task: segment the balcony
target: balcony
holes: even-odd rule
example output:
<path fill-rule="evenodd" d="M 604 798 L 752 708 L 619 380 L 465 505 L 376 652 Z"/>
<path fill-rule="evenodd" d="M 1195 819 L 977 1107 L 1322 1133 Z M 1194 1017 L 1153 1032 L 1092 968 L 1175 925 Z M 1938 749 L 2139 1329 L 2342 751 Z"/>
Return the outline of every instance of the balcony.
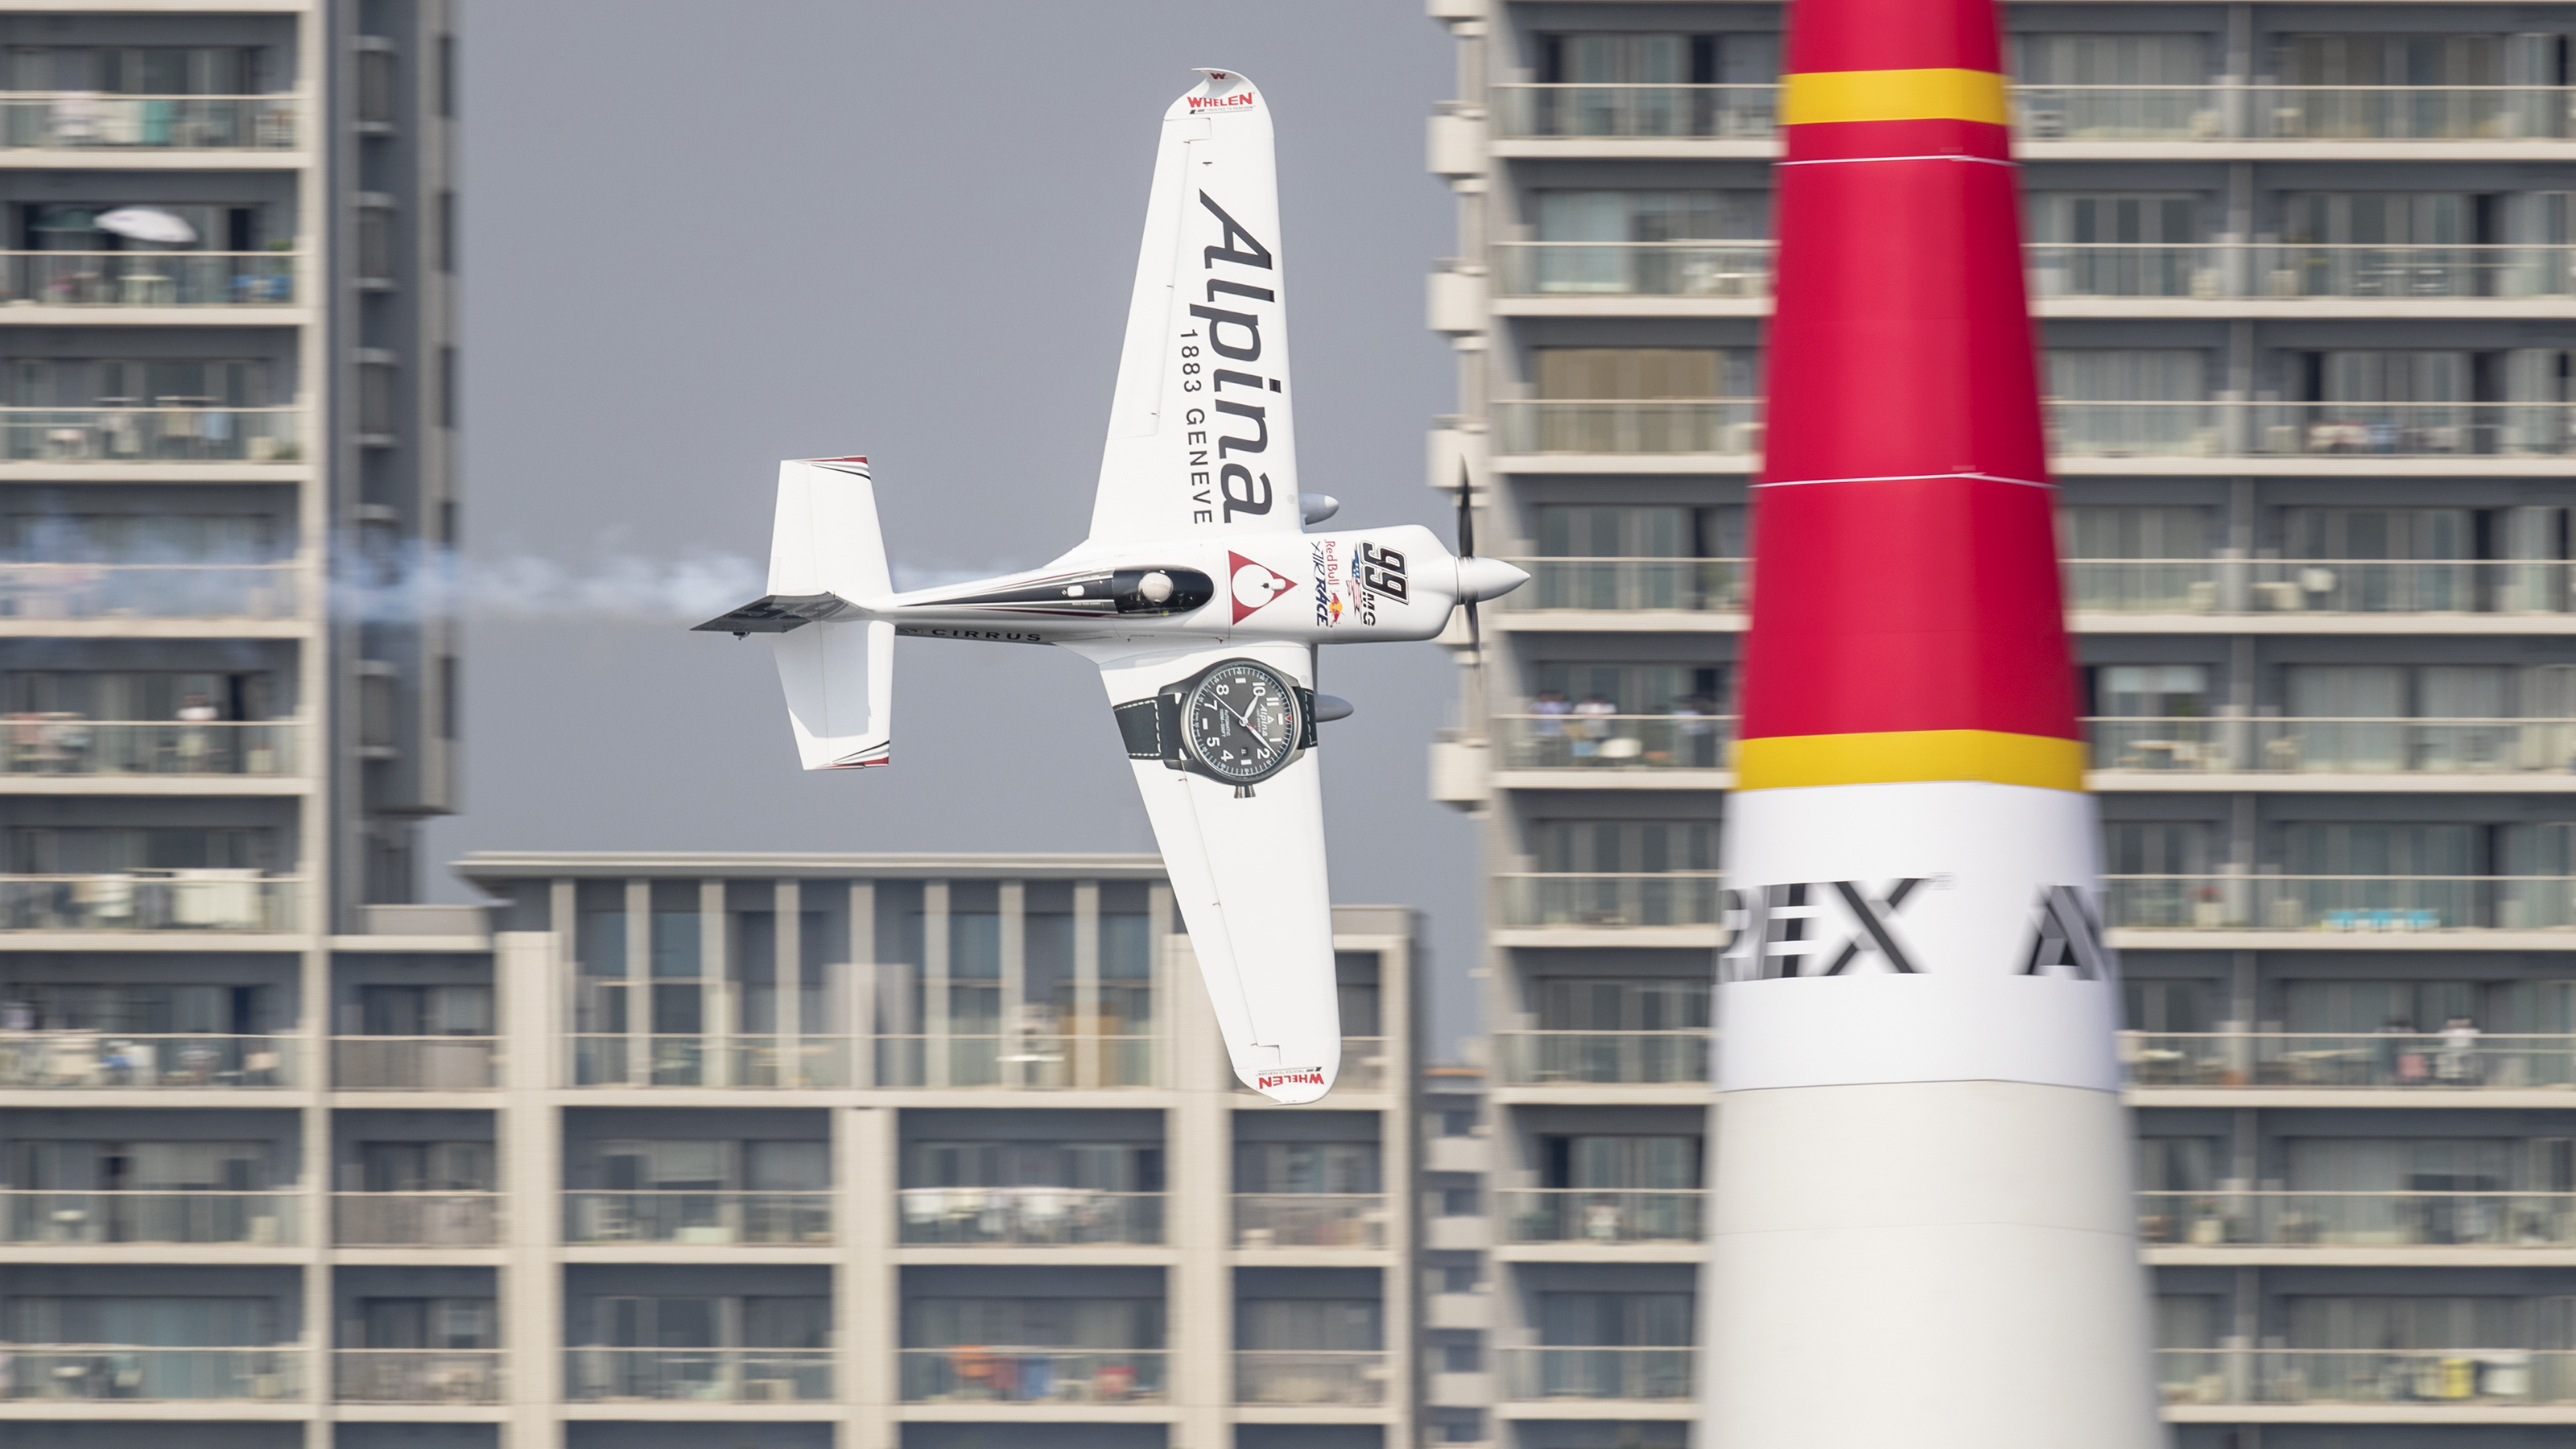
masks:
<path fill-rule="evenodd" d="M 1166 1354 L 1159 1350 L 1073 1350 L 1053 1347 L 960 1347 L 900 1349 L 900 1402 L 920 1404 L 983 1403 L 1160 1403 L 1166 1399 Z"/>
<path fill-rule="evenodd" d="M 299 256 L 286 252 L 126 252 L 0 251 L 0 307 L 71 307 L 89 309 L 280 306 L 296 301 Z"/>
<path fill-rule="evenodd" d="M 292 1192 L 191 1191 L 90 1191 L 0 1190 L 0 1205 L 5 1205 L 6 1242 L 15 1245 L 127 1245 L 162 1244 L 285 1246 L 300 1242 L 297 1223 L 298 1195 Z"/>
<path fill-rule="evenodd" d="M 1322 1406 L 1327 1405 L 1374 1405 L 1386 1402 L 1387 1356 L 1383 1351 L 1339 1350 L 1237 1350 L 1234 1356 L 1235 1402 L 1242 1405 Z"/>
<path fill-rule="evenodd" d="M 1502 1031 L 1493 1034 L 1501 1081 L 1504 1085 L 1670 1085 L 1709 1082 L 1712 1034 L 1704 1029 L 1635 1032 L 1578 1030 Z"/>
<path fill-rule="evenodd" d="M 1387 1246 L 1388 1208 L 1385 1196 L 1377 1194 L 1302 1193 L 1238 1194 L 1233 1197 L 1236 1248 L 1247 1250 L 1339 1248 L 1377 1249 Z"/>
<path fill-rule="evenodd" d="M 93 721 L 66 715 L 19 715 L 0 718 L 0 780 L 55 779 L 195 779 L 233 777 L 279 779 L 294 776 L 300 768 L 298 745 L 305 730 L 301 724 L 216 722 L 188 723 Z"/>
<path fill-rule="evenodd" d="M 85 1030 L 0 1031 L 0 1089 L 125 1090 L 140 1089 L 275 1088 L 299 1085 L 293 1037 L 192 1034 L 146 1036 Z"/>
<path fill-rule="evenodd" d="M 334 1351 L 334 1398 L 341 1402 L 403 1404 L 495 1404 L 503 1401 L 504 1379 L 503 1353 L 495 1350 L 413 1349 L 339 1349 Z"/>
<path fill-rule="evenodd" d="M 2247 1191 L 2228 1192 L 2139 1193 L 2140 1237 L 2145 1244 L 2196 1247 L 2274 1246 L 2302 1248 L 2463 1248 L 2566 1249 L 2576 1246 L 2576 1193 Z"/>
<path fill-rule="evenodd" d="M 1716 871 L 1642 874 L 1565 873 L 1499 873 L 1494 876 L 1501 925 L 1506 928 L 1576 928 L 1588 930 L 1626 930 L 1661 927 L 1712 927 L 1717 923 L 1721 876 Z"/>
<path fill-rule="evenodd" d="M 496 1037 L 460 1036 L 406 1037 L 336 1037 L 332 1043 L 333 1063 L 332 1088 L 341 1091 L 466 1091 L 490 1089 L 498 1084 L 499 1043 Z"/>
<path fill-rule="evenodd" d="M 2196 559 L 2071 559 L 2064 561 L 2068 606 L 2081 613 L 2173 615 L 2362 615 L 2421 614 L 2567 615 L 2571 608 L 2571 563 L 2555 560 L 2444 560 L 2434 561 L 2204 558 Z"/>
<path fill-rule="evenodd" d="M 1524 558 L 1509 559 L 1532 575 L 1531 582 L 1493 602 L 1495 610 L 1516 613 L 1560 612 L 1741 613 L 1748 607 L 1751 575 L 1750 559 Z"/>
<path fill-rule="evenodd" d="M 569 1191 L 564 1194 L 566 1242 L 578 1244 L 664 1243 L 698 1245 L 818 1245 L 831 1243 L 833 1194 L 828 1191 Z"/>
<path fill-rule="evenodd" d="M 833 1398 L 831 1352 L 823 1349 L 640 1347 L 590 1347 L 566 1349 L 566 1396 L 576 1401 L 813 1402 Z"/>
<path fill-rule="evenodd" d="M 1573 1189 L 1510 1190 L 1497 1194 L 1507 1241 L 1515 1243 L 1573 1243 L 1602 1245 L 1645 1243 L 1699 1243 L 1704 1239 L 1703 1212 L 1706 1193 L 1700 1190 Z"/>
<path fill-rule="evenodd" d="M 848 1037 L 741 1035 L 722 1037 L 688 1035 L 577 1034 L 573 1038 L 575 1087 L 661 1087 L 826 1088 L 848 1086 Z"/>
<path fill-rule="evenodd" d="M 2288 718 L 2204 718 L 2092 718 L 2085 720 L 2092 770 L 2165 774 L 2469 775 L 2478 777 L 2567 773 L 2576 766 L 2576 719 Z"/>
<path fill-rule="evenodd" d="M 2047 404 L 2051 452 L 2058 460 L 2235 457 L 2280 459 L 2527 458 L 2567 456 L 2576 440 L 2569 404 L 2553 402 L 2373 402 L 2097 401 L 2060 399 Z"/>
<path fill-rule="evenodd" d="M 304 1352 L 298 1348 L 258 1347 L 174 1348 L 132 1345 L 0 1344 L 13 1370 L 0 1381 L 0 1398 L 16 1401 L 288 1401 L 302 1398 Z"/>
<path fill-rule="evenodd" d="M 377 1248 L 428 1247 L 487 1247 L 500 1243 L 501 1194 L 487 1191 L 457 1192 L 415 1191 L 334 1193 L 332 1199 L 335 1244 L 342 1247 Z"/>
<path fill-rule="evenodd" d="M 901 1243 L 910 1246 L 1037 1247 L 1156 1245 L 1164 1241 L 1164 1195 L 1159 1193 L 1116 1193 L 1054 1187 L 938 1187 L 905 1189 L 898 1193 Z"/>
<path fill-rule="evenodd" d="M 1728 768 L 1736 720 L 1731 716 L 1691 715 L 1500 715 L 1492 717 L 1493 736 L 1503 769 L 1584 772 L 1618 772 L 1694 770 L 1711 771 Z"/>
<path fill-rule="evenodd" d="M 1491 87 L 1489 112 L 1494 136 L 1508 139 L 1613 138 L 1769 140 L 1773 135 L 1776 85 L 1637 85 L 1520 84 Z"/>
<path fill-rule="evenodd" d="M 185 95 L 168 96 L 108 95 L 92 92 L 19 92 L 0 97 L 0 147 L 11 149 L 110 151 L 284 150 L 297 146 L 300 99 L 286 94 L 235 96 Z"/>
<path fill-rule="evenodd" d="M 883 1035 L 875 1038 L 878 1081 L 880 1086 L 961 1089 L 984 1088 L 1066 1090 L 1082 1087 L 1121 1088 L 1154 1085 L 1154 1038 L 1148 1035 L 1097 1036 L 953 1035 Z M 1084 1051 L 1089 1045 L 1097 1060 L 1097 1081 L 1085 1081 Z"/>
<path fill-rule="evenodd" d="M 2351 1350 L 2327 1349 L 2159 1349 L 2158 1356 L 2163 1397 L 2168 1405 L 2335 1405 L 2473 1409 L 2480 1406 L 2576 1404 L 2576 1351 L 2509 1348 Z"/>
<path fill-rule="evenodd" d="M 2477 1033 L 2447 1038 L 2439 1032 L 2383 1031 L 2365 1034 L 2211 1033 L 2122 1033 L 2120 1053 L 2129 1086 L 2144 1089 L 2420 1090 L 2430 1092 L 2511 1091 L 2576 1087 L 2576 1036 Z"/>
<path fill-rule="evenodd" d="M 2550 142 L 2574 135 L 2568 87 L 2437 87 L 2024 85 L 2012 89 L 2016 133 L 2025 142 Z M 1510 84 L 1489 88 L 1494 134 L 1501 139 L 1767 140 L 1772 136 L 1775 87 L 1738 85 Z"/>
<path fill-rule="evenodd" d="M 247 408 L 183 405 L 158 407 L 0 408 L 0 460 L 54 464 L 139 464 L 225 462 L 276 463 L 301 460 L 304 412 L 292 407 Z"/>
<path fill-rule="evenodd" d="M 284 620 L 297 617 L 300 599 L 299 566 L 292 563 L 124 563 L 0 562 L 0 618 L 30 621 L 167 619 Z"/>
<path fill-rule="evenodd" d="M 1525 400 L 1496 400 L 1490 408 L 1497 452 L 1515 455 L 1751 455 L 1759 452 L 1762 403 L 1757 399 Z"/>
<path fill-rule="evenodd" d="M 2560 931 L 2576 925 L 2576 877 L 2534 876 L 2131 876 L 2104 877 L 2106 925 L 2117 928 L 2165 931 L 2327 932 L 2361 936 L 2499 931 Z"/>
<path fill-rule="evenodd" d="M 24 932 L 281 932 L 296 929 L 302 879 L 267 877 L 254 870 L 211 869 L 90 876 L 0 876 L 0 930 Z"/>
<path fill-rule="evenodd" d="M 1497 295 L 1511 297 L 1652 297 L 1768 300 L 1771 286 L 1772 248 L 1766 241 L 1691 240 L 1650 242 L 1543 241 L 1494 243 L 1493 270 Z"/>
<path fill-rule="evenodd" d="M 1695 1398 L 1695 1348 L 1684 1346 L 1661 1347 L 1595 1346 L 1587 1347 L 1507 1347 L 1498 1349 L 1507 1401 L 1577 1400 L 1651 1402 L 1687 1401 Z"/>

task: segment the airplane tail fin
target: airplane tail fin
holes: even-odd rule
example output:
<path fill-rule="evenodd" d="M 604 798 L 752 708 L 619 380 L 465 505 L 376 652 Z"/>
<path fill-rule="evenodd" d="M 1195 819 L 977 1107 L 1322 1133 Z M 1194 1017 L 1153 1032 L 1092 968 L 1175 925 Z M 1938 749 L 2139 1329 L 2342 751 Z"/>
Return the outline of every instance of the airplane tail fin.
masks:
<path fill-rule="evenodd" d="M 804 769 L 880 766 L 889 762 L 894 624 L 866 617 L 862 603 L 893 592 L 866 459 L 852 457 L 781 462 L 767 596 L 698 626 L 699 630 L 769 634 Z"/>

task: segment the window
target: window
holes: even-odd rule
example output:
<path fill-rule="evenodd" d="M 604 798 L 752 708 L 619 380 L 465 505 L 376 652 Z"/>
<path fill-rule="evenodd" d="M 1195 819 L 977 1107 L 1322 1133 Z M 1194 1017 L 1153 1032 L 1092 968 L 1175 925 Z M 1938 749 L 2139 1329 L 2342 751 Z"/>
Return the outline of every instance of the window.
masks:
<path fill-rule="evenodd" d="M 394 213 L 385 205 L 361 203 L 354 214 L 355 242 L 354 274 L 361 282 L 372 283 L 389 281 L 395 274 L 394 247 Z"/>
<path fill-rule="evenodd" d="M 2207 355 L 2199 349 L 2052 349 L 2045 356 L 2050 419 L 2057 452 L 2081 455 L 2198 455 L 2216 449 L 2215 418 L 2208 407 Z"/>
<path fill-rule="evenodd" d="M 494 1190 L 498 1186 L 494 1144 L 488 1141 L 399 1141 L 358 1143 L 358 1190 L 365 1192 L 474 1192 Z"/>
<path fill-rule="evenodd" d="M 368 359 L 359 363 L 356 370 L 358 399 L 358 431 L 362 434 L 380 438 L 397 433 L 396 372 L 392 364 Z"/>
<path fill-rule="evenodd" d="M 2150 665 L 2142 666 L 2105 666 L 2095 669 L 2095 708 L 2098 715 L 2127 719 L 2199 719 L 2213 714 L 2208 667 L 2197 665 Z"/>
<path fill-rule="evenodd" d="M 1541 1339 L 1548 1346 L 1688 1346 L 1694 1342 L 1694 1293 L 1541 1292 L 1538 1296 Z"/>
<path fill-rule="evenodd" d="M 1539 870 L 1548 873 L 1620 874 L 1716 871 L 1718 826 L 1713 822 L 1669 821 L 1549 821 L 1536 825 L 1532 832 Z"/>
<path fill-rule="evenodd" d="M 1158 1298 L 1064 1297 L 916 1297 L 904 1301 L 904 1348 L 970 1346 L 1035 1348 L 1052 1347 L 1111 1350 L 1160 1350 L 1164 1344 L 1163 1302 Z"/>
<path fill-rule="evenodd" d="M 71 827 L 14 827 L 8 832 L 13 873 L 43 875 L 120 875 L 138 871 L 219 870 L 271 870 L 278 855 L 275 832 L 261 828 L 181 827 L 144 828 L 75 826 Z"/>
<path fill-rule="evenodd" d="M 2210 556 L 2212 511 L 2194 507 L 2134 505 L 2130 506 L 2071 506 L 2061 512 L 2062 549 L 2069 560 L 2196 560 Z"/>
<path fill-rule="evenodd" d="M 973 1187 L 1009 1188 L 1026 1187 L 1129 1193 L 1158 1193 L 1165 1190 L 1163 1148 L 1155 1142 L 932 1141 L 910 1143 L 905 1150 L 903 1185 L 908 1188 Z"/>
<path fill-rule="evenodd" d="M 1538 396 L 1543 399 L 1617 400 L 1688 399 L 1755 396 L 1757 368 L 1751 351 L 1702 348 L 1538 348 L 1534 352 Z"/>
<path fill-rule="evenodd" d="M 2203 36 L 2195 34 L 2014 34 L 2010 38 L 2015 81 L 2027 86 L 2083 86 L 2168 87 L 2205 85 L 2211 80 Z"/>
<path fill-rule="evenodd" d="M 436 39 L 437 71 L 437 114 L 443 118 L 454 118 L 457 113 L 457 44 L 454 36 L 442 34 Z"/>
<path fill-rule="evenodd" d="M 2211 857 L 2211 827 L 2201 822 L 2145 822 L 2105 822 L 2105 874 L 2199 876 L 2209 874 Z"/>
<path fill-rule="evenodd" d="M 1647 1031 L 1704 1030 L 1710 1026 L 1710 986 L 1706 979 L 1629 980 L 1577 977 L 1538 979 L 1535 996 L 1540 1029 L 1554 1031 Z"/>
<path fill-rule="evenodd" d="M 354 58 L 356 89 L 356 119 L 363 125 L 389 125 L 395 120 L 396 60 L 389 41 L 371 37 L 361 37 L 361 48 Z"/>
<path fill-rule="evenodd" d="M 1237 1302 L 1237 1347 L 1242 1350 L 1371 1351 L 1382 1349 L 1382 1304 L 1376 1299 L 1303 1298 L 1245 1298 Z"/>
<path fill-rule="evenodd" d="M 1238 1142 L 1235 1146 L 1235 1192 L 1250 1194 L 1371 1194 L 1381 1192 L 1382 1146 L 1376 1142 Z"/>
<path fill-rule="evenodd" d="M 1695 1135 L 1589 1135 L 1543 1136 L 1540 1141 L 1543 1186 L 1553 1189 L 1688 1191 L 1703 1187 L 1702 1139 Z"/>
<path fill-rule="evenodd" d="M 2217 294 L 2215 259 L 2193 246 L 2201 240 L 2196 196 L 2184 193 L 2037 194 L 2030 201 L 2034 289 L 2041 296 L 2182 297 Z"/>

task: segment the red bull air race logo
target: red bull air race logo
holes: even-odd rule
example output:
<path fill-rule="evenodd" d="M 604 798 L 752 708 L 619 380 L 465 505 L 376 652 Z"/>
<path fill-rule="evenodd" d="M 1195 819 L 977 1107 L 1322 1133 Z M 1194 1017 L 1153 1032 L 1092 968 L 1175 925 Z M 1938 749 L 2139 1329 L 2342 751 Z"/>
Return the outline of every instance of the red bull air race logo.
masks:
<path fill-rule="evenodd" d="M 1385 601 L 1405 602 L 1409 585 L 1404 553 L 1367 542 L 1360 544 L 1358 567 L 1350 568 L 1340 550 L 1341 539 L 1317 539 L 1310 545 L 1314 585 L 1315 624 L 1324 628 L 1336 628 L 1346 615 L 1356 614 L 1359 624 L 1373 628 L 1378 622 L 1378 610 Z"/>

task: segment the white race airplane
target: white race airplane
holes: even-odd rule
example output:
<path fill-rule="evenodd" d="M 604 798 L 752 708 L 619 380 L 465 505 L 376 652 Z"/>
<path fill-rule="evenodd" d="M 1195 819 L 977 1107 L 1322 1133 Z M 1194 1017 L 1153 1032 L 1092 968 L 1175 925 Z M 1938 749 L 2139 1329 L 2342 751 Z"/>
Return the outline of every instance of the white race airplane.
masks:
<path fill-rule="evenodd" d="M 1528 576 L 1506 562 L 1473 556 L 1462 479 L 1459 557 L 1421 526 L 1308 535 L 1338 504 L 1298 490 L 1272 125 L 1260 91 L 1240 73 L 1211 70 L 1166 112 L 1089 538 L 1044 568 L 963 585 L 894 593 L 864 457 L 782 462 L 767 596 L 697 628 L 770 635 L 805 768 L 882 766 L 890 755 L 893 640 L 897 635 L 1065 646 L 1098 665 L 1238 1078 L 1279 1103 L 1312 1103 L 1331 1089 L 1341 1057 L 1315 725 L 1349 708 L 1314 692 L 1316 644 L 1433 639 L 1462 604 L 1476 633 L 1474 603 L 1508 592 Z"/>

